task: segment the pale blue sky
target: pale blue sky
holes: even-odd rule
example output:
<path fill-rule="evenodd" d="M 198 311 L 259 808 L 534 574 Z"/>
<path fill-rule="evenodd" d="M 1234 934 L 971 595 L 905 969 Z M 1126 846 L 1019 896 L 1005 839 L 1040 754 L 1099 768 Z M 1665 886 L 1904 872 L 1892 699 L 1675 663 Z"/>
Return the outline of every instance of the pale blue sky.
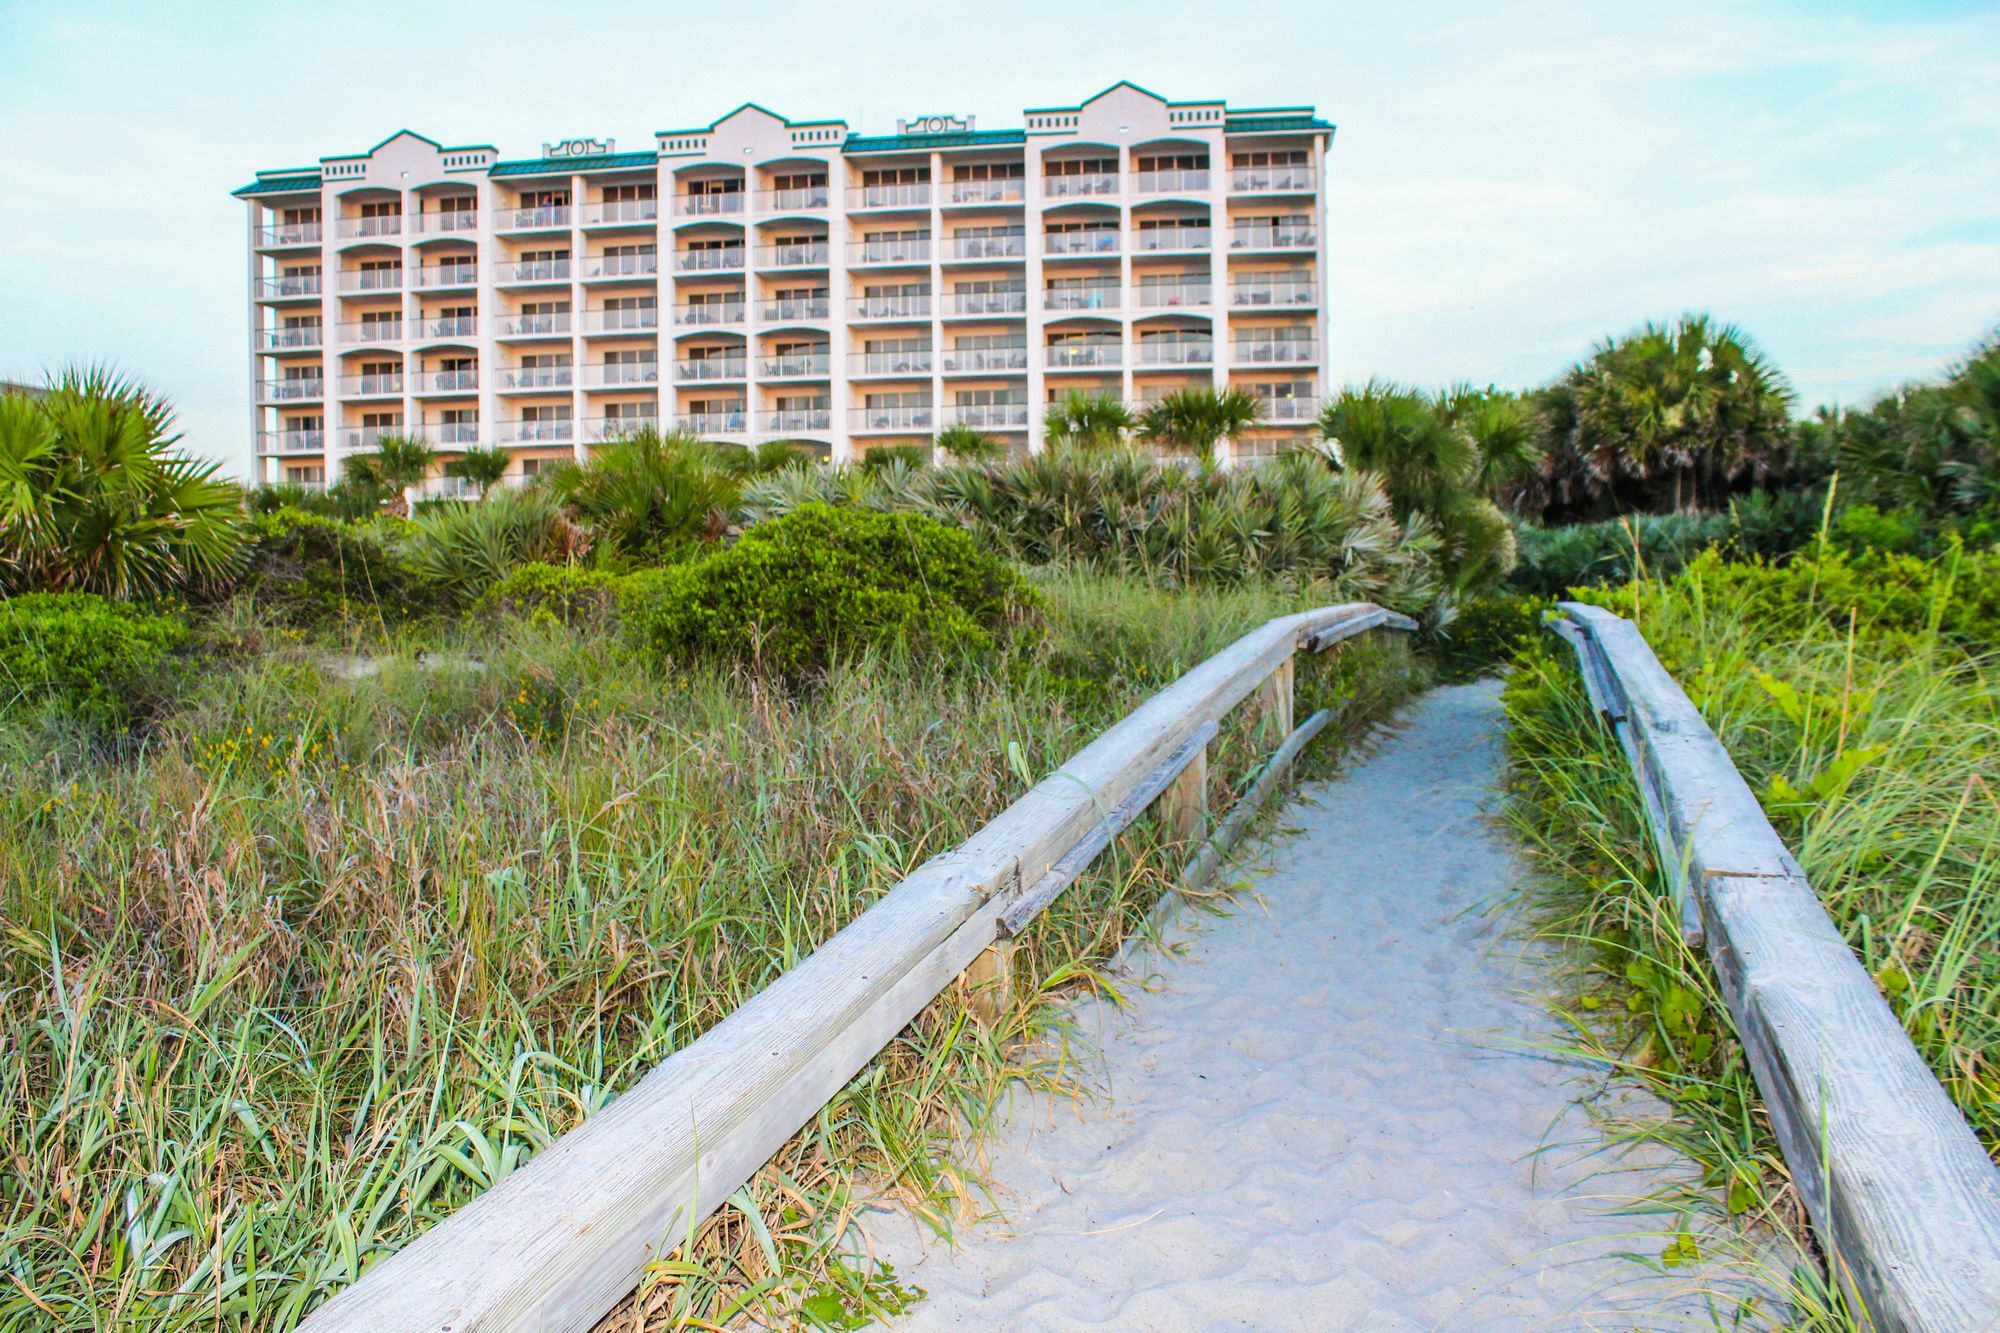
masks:
<path fill-rule="evenodd" d="M 842 116 L 862 132 L 892 132 L 896 117 L 948 111 L 1011 128 L 1024 107 L 1075 101 L 1123 77 L 1171 97 L 1314 104 L 1338 125 L 1331 173 L 1332 384 L 1379 374 L 1433 384 L 1459 378 L 1521 386 L 1546 380 L 1604 335 L 1693 308 L 1742 324 L 1787 371 L 1806 402 L 1851 401 L 1940 368 L 2000 322 L 2000 21 L 1993 4 L 1473 4 L 1075 0 L 1070 4 L 587 3 L 107 3 L 0 0 L 0 112 L 13 182 L 0 196 L 0 378 L 25 376 L 74 360 L 110 360 L 175 398 L 190 445 L 242 469 L 248 462 L 242 205 L 227 193 L 257 171 L 365 148 L 405 125 L 447 143 L 494 142 L 505 156 L 534 155 L 543 139 L 586 133 L 644 147 L 653 130 L 707 122 L 747 99 L 794 117 Z"/>

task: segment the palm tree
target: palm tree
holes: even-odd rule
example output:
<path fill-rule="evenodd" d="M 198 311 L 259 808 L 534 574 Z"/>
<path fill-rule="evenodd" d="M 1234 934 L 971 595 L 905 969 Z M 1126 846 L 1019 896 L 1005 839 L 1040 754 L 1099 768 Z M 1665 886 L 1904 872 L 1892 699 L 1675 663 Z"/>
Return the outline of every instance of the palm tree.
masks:
<path fill-rule="evenodd" d="M 1004 451 L 1004 447 L 998 439 L 970 425 L 958 423 L 946 427 L 938 432 L 935 438 L 935 447 L 948 457 L 959 462 L 985 462 L 999 457 Z"/>
<path fill-rule="evenodd" d="M 397 433 L 380 437 L 374 451 L 347 459 L 346 470 L 356 484 L 364 487 L 377 485 L 390 493 L 389 503 L 392 512 L 403 517 L 409 516 L 408 491 L 426 481 L 437 458 L 437 453 L 422 436 Z"/>
<path fill-rule="evenodd" d="M 1139 432 L 1163 448 L 1193 451 L 1205 466 L 1213 464 L 1217 444 L 1224 439 L 1233 442 L 1264 419 L 1262 401 L 1242 389 L 1230 388 L 1219 392 L 1210 386 L 1196 386 L 1174 391 L 1150 406 L 1140 418 Z"/>
<path fill-rule="evenodd" d="M 1073 390 L 1049 409 L 1045 419 L 1045 440 L 1050 447 L 1088 452 L 1100 452 L 1120 446 L 1136 423 L 1134 415 L 1128 405 L 1112 394 L 1089 395 Z"/>
<path fill-rule="evenodd" d="M 716 450 L 741 448 L 713 445 L 683 431 L 663 435 L 653 427 L 643 427 L 596 448 L 584 464 L 560 469 L 549 483 L 556 494 L 618 551 L 635 557 L 656 554 L 675 542 L 721 537 L 740 491 L 737 479 L 717 464 Z"/>
<path fill-rule="evenodd" d="M 246 521 L 240 489 L 217 476 L 218 465 L 198 461 L 174 449 L 180 437 L 172 431 L 172 408 L 166 400 L 103 368 L 73 368 L 59 374 L 39 396 L 16 391 L 0 394 L 0 592 L 83 591 L 119 598 L 143 598 L 214 584 L 235 569 L 244 551 Z"/>
<path fill-rule="evenodd" d="M 475 447 L 465 449 L 459 457 L 446 464 L 444 470 L 447 475 L 464 479 L 476 486 L 482 499 L 505 477 L 509 464 L 509 457 L 506 451 L 497 447 Z"/>

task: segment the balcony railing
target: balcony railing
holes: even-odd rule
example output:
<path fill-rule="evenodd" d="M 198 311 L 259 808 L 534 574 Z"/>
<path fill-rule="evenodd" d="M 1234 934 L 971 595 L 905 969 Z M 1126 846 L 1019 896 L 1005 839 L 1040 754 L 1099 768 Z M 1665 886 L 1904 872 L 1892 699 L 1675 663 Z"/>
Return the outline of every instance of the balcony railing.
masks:
<path fill-rule="evenodd" d="M 983 236 L 955 236 L 951 238 L 951 254 L 954 259 L 1006 259 L 1025 258 L 1027 251 L 1027 240 L 1025 232 Z"/>
<path fill-rule="evenodd" d="M 1023 198 L 1025 182 L 1021 177 L 995 179 L 957 180 L 951 182 L 950 201 L 957 204 L 976 203 L 1020 202 Z"/>
<path fill-rule="evenodd" d="M 479 223 L 477 210 L 434 210 L 411 215 L 412 233 L 421 234 L 450 234 L 477 230 Z"/>
<path fill-rule="evenodd" d="M 674 417 L 677 429 L 698 435 L 739 434 L 747 431 L 747 413 L 741 405 L 727 410 L 698 412 L 678 414 Z"/>
<path fill-rule="evenodd" d="M 740 356 L 731 356 L 677 359 L 675 363 L 677 380 L 683 382 L 733 381 L 746 378 L 747 358 Z"/>
<path fill-rule="evenodd" d="M 825 267 L 830 261 L 830 246 L 824 241 L 805 244 L 766 245 L 758 248 L 757 257 L 758 267 L 764 268 Z"/>
<path fill-rule="evenodd" d="M 1182 225 L 1135 229 L 1134 246 L 1137 252 L 1208 250 L 1213 246 L 1213 233 L 1209 226 Z"/>
<path fill-rule="evenodd" d="M 1236 249 L 1299 249 L 1312 248 L 1317 244 L 1316 228 L 1308 224 L 1284 224 L 1276 225 L 1246 224 L 1233 227 L 1231 233 L 1231 248 Z"/>
<path fill-rule="evenodd" d="M 323 430 L 286 430 L 274 432 L 259 432 L 258 437 L 258 451 L 267 454 L 290 454 L 319 453 L 324 451 L 325 437 Z"/>
<path fill-rule="evenodd" d="M 1058 369 L 1097 367 L 1120 367 L 1123 363 L 1123 349 L 1121 343 L 1083 343 L 1051 344 L 1046 347 L 1046 367 Z"/>
<path fill-rule="evenodd" d="M 674 323 L 684 326 L 709 326 L 742 323 L 745 318 L 745 304 L 741 301 L 730 301 L 680 305 L 675 308 Z"/>
<path fill-rule="evenodd" d="M 567 365 L 553 366 L 511 367 L 500 370 L 499 387 L 504 390 L 541 389 L 564 388 L 571 386 L 575 382 L 574 367 Z"/>
<path fill-rule="evenodd" d="M 930 404 L 889 406 L 863 406 L 850 410 L 851 427 L 858 431 L 887 431 L 930 430 L 936 421 L 936 409 Z"/>
<path fill-rule="evenodd" d="M 477 318 L 470 316 L 449 316 L 422 321 L 422 336 L 429 338 L 466 338 L 476 336 Z"/>
<path fill-rule="evenodd" d="M 1119 179 L 1116 173 L 1086 173 L 1063 175 L 1044 175 L 1042 195 L 1046 198 L 1065 198 L 1117 194 L 1119 187 Z"/>
<path fill-rule="evenodd" d="M 1122 286 L 1114 282 L 1077 287 L 1051 287 L 1044 290 L 1044 310 L 1117 310 L 1121 306 Z"/>
<path fill-rule="evenodd" d="M 426 427 L 424 431 L 442 445 L 464 446 L 476 444 L 479 440 L 480 424 L 476 421 L 467 421 L 435 423 Z"/>
<path fill-rule="evenodd" d="M 757 192 L 759 208 L 767 212 L 782 212 L 820 210 L 827 207 L 829 199 L 828 187 L 823 183 L 815 185 L 793 188 L 761 190 Z"/>
<path fill-rule="evenodd" d="M 815 408 L 799 409 L 793 408 L 759 413 L 759 427 L 761 431 L 783 433 L 805 431 L 826 431 L 831 429 L 831 408 Z"/>
<path fill-rule="evenodd" d="M 824 352 L 812 353 L 788 354 L 760 360 L 760 378 L 826 378 L 830 372 L 830 355 Z"/>
<path fill-rule="evenodd" d="M 299 378 L 263 382 L 260 392 L 260 401 L 267 403 L 277 403 L 320 400 L 323 396 L 324 383 L 322 378 L 303 379 Z"/>
<path fill-rule="evenodd" d="M 849 248 L 850 264 L 915 264 L 928 263 L 932 255 L 932 241 L 927 237 L 908 239 L 876 239 L 851 242 Z"/>
<path fill-rule="evenodd" d="M 966 426 L 982 429 L 1026 429 L 1029 417 L 1029 407 L 1026 402 L 1014 403 L 968 404 L 955 405 L 947 410 L 947 424 Z"/>
<path fill-rule="evenodd" d="M 404 375 L 400 372 L 341 376 L 339 382 L 342 395 L 367 396 L 400 395 L 404 388 Z"/>
<path fill-rule="evenodd" d="M 503 421 L 500 425 L 499 440 L 512 443 L 569 442 L 575 438 L 575 422 L 569 418 Z"/>
<path fill-rule="evenodd" d="M 447 475 L 428 478 L 415 489 L 419 500 L 443 500 L 460 501 L 479 500 L 484 494 L 478 483 L 468 478 Z"/>
<path fill-rule="evenodd" d="M 1027 308 L 1027 292 L 1024 288 L 977 292 L 952 292 L 943 297 L 945 314 L 956 316 L 1009 315 L 1024 314 Z"/>
<path fill-rule="evenodd" d="M 744 193 L 740 191 L 678 195 L 678 214 L 685 216 L 704 216 L 740 213 L 744 211 L 745 198 Z"/>
<path fill-rule="evenodd" d="M 1287 339 L 1272 341 L 1237 341 L 1233 343 L 1233 360 L 1239 364 L 1312 364 L 1317 358 L 1317 344 L 1309 339 Z"/>
<path fill-rule="evenodd" d="M 934 356 L 932 349 L 926 348 L 915 350 L 862 352 L 849 354 L 850 375 L 878 376 L 929 375 L 933 370 Z"/>
<path fill-rule="evenodd" d="M 259 227 L 259 247 L 278 247 L 317 244 L 322 240 L 323 230 L 320 221 L 271 224 Z"/>
<path fill-rule="evenodd" d="M 403 287 L 403 269 L 399 266 L 390 268 L 365 270 L 359 269 L 341 271 L 339 275 L 339 291 L 346 292 L 398 291 Z"/>
<path fill-rule="evenodd" d="M 1317 173 L 1314 168 L 1304 165 L 1276 165 L 1268 166 L 1233 168 L 1231 176 L 1232 191 L 1246 193 L 1311 191 L 1317 188 Z"/>
<path fill-rule="evenodd" d="M 1175 339 L 1141 337 L 1136 344 L 1136 364 L 1143 366 L 1168 365 L 1209 365 L 1214 363 L 1214 341 L 1209 338 Z"/>
<path fill-rule="evenodd" d="M 1096 254 L 1116 254 L 1119 249 L 1120 235 L 1116 229 L 1045 233 L 1045 253 L 1053 255 Z"/>
<path fill-rule="evenodd" d="M 789 298 L 764 303 L 761 307 L 761 319 L 765 322 L 823 321 L 830 318 L 831 304 L 830 298 L 822 296 L 807 298 Z"/>
<path fill-rule="evenodd" d="M 661 418 L 657 412 L 588 418 L 585 423 L 586 439 L 596 442 L 625 438 L 641 431 L 659 432 Z"/>
<path fill-rule="evenodd" d="M 568 228 L 572 225 L 573 211 L 567 204 L 497 210 L 495 219 L 496 229 L 500 231 L 543 230 Z"/>
<path fill-rule="evenodd" d="M 659 257 L 657 253 L 639 253 L 641 254 L 595 256 L 585 260 L 584 276 L 588 279 L 656 276 L 659 270 Z"/>
<path fill-rule="evenodd" d="M 561 312 L 509 315 L 502 315 L 498 322 L 498 331 L 501 336 L 537 336 L 570 334 L 574 325 L 571 312 Z"/>
<path fill-rule="evenodd" d="M 284 351 L 317 349 L 323 346 L 323 329 L 319 324 L 304 326 L 260 329 L 258 333 L 258 348 L 263 351 Z"/>
<path fill-rule="evenodd" d="M 450 393 L 474 391 L 478 388 L 479 375 L 477 369 L 429 371 L 417 376 L 417 392 L 422 393 Z"/>
<path fill-rule="evenodd" d="M 380 426 L 368 426 L 343 430 L 341 434 L 341 443 L 343 450 L 350 452 L 375 450 L 384 438 L 404 436 L 407 428 L 400 424 Z"/>
<path fill-rule="evenodd" d="M 1318 416 L 1318 401 L 1310 397 L 1290 396 L 1286 397 L 1260 397 L 1259 401 L 1264 419 L 1270 422 L 1283 422 L 1313 420 Z"/>
<path fill-rule="evenodd" d="M 1213 304 L 1213 288 L 1208 282 L 1162 282 L 1158 283 L 1141 283 L 1136 290 L 1136 307 L 1142 309 L 1161 309 L 1206 306 Z"/>
<path fill-rule="evenodd" d="M 850 315 L 856 319 L 899 319 L 929 317 L 932 311 L 932 295 L 925 293 L 857 297 L 849 300 Z"/>
<path fill-rule="evenodd" d="M 676 272 L 700 272 L 730 270 L 741 270 L 745 265 L 745 247 L 739 244 L 710 249 L 693 249 L 677 251 L 674 256 L 674 267 Z"/>
<path fill-rule="evenodd" d="M 955 348 L 943 352 L 943 370 L 948 373 L 989 372 L 1024 372 L 1029 366 L 1029 350 L 1025 344 L 990 348 Z"/>
<path fill-rule="evenodd" d="M 583 328 L 586 333 L 656 330 L 659 326 L 659 312 L 657 306 L 647 306 L 594 310 L 585 312 Z"/>
<path fill-rule="evenodd" d="M 494 266 L 496 281 L 503 284 L 567 281 L 571 278 L 571 260 L 567 258 L 497 262 Z"/>
<path fill-rule="evenodd" d="M 473 262 L 462 262 L 417 267 L 417 288 L 435 288 L 473 286 L 477 284 L 477 264 Z"/>
<path fill-rule="evenodd" d="M 658 360 L 641 360 L 595 363 L 586 366 L 584 383 L 588 386 L 605 387 L 658 384 L 660 377 L 660 366 Z"/>
<path fill-rule="evenodd" d="M 402 217 L 398 215 L 363 217 L 341 217 L 336 220 L 336 237 L 344 239 L 396 236 L 402 233 Z"/>
<path fill-rule="evenodd" d="M 323 288 L 323 280 L 320 274 L 303 275 L 284 275 L 260 278 L 258 289 L 260 299 L 281 299 L 321 295 Z"/>
<path fill-rule="evenodd" d="M 855 209 L 926 207 L 931 203 L 931 186 L 929 182 L 862 185 L 849 191 L 849 207 Z"/>
<path fill-rule="evenodd" d="M 585 225 L 599 225 L 646 222 L 656 220 L 659 216 L 659 202 L 657 198 L 606 201 L 587 206 L 585 214 Z"/>
<path fill-rule="evenodd" d="M 1237 307 L 1266 307 L 1311 306 L 1317 302 L 1317 284 L 1309 280 L 1291 280 L 1268 282 L 1247 282 L 1239 280 L 1231 286 L 1232 304 Z"/>
<path fill-rule="evenodd" d="M 1210 188 L 1211 174 L 1207 167 L 1136 172 L 1135 177 L 1135 191 L 1142 194 L 1207 192 Z"/>

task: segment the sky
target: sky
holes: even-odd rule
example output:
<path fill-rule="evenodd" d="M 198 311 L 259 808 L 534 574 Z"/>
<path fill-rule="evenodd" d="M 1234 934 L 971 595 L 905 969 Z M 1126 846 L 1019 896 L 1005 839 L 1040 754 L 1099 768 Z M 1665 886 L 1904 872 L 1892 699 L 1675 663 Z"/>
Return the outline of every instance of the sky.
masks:
<path fill-rule="evenodd" d="M 404 126 L 446 143 L 494 143 L 505 157 L 536 156 L 543 140 L 590 135 L 648 148 L 653 131 L 706 124 L 749 99 L 792 118 L 844 118 L 860 133 L 891 133 L 899 116 L 973 114 L 983 129 L 1019 127 L 1024 107 L 1075 103 L 1122 78 L 1174 99 L 1223 98 L 1236 105 L 1311 104 L 1337 125 L 1329 176 L 1331 341 L 1327 388 L 1371 378 L 1527 387 L 1550 380 L 1604 338 L 1693 310 L 1739 325 L 1788 376 L 1802 405 L 1863 404 L 1900 382 L 1937 375 L 2000 322 L 2000 2 L 1934 3 L 1400 3 L 1075 0 L 1044 5 L 740 0 L 718 5 L 344 0 L 340 5 L 72 0 L 0 0 L 0 123 L 13 173 L 0 198 L 0 379 L 33 379 L 67 363 L 109 362 L 173 398 L 188 447 L 245 474 L 250 458 L 243 204 L 228 194 L 263 170 L 366 149 Z"/>

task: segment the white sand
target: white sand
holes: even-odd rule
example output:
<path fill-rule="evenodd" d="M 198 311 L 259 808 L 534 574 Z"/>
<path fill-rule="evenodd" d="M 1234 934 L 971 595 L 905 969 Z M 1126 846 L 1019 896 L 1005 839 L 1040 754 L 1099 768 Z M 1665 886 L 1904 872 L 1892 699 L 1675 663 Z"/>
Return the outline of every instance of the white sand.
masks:
<path fill-rule="evenodd" d="M 1373 757 L 1342 779 L 1309 788 L 1280 821 L 1304 832 L 1280 841 L 1254 901 L 1180 932 L 1193 943 L 1178 957 L 1142 952 L 1135 965 L 1158 976 L 1125 1013 L 1091 1002 L 1076 1017 L 1101 1054 L 1102 1098 L 1082 1104 L 1020 1098 L 989 1152 L 1005 1216 L 960 1230 L 955 1252 L 897 1212 L 875 1212 L 863 1227 L 878 1252 L 929 1297 L 894 1324 L 897 1329 L 1449 1329 L 1707 1327 L 1710 1320 L 1685 1271 L 1654 1277 L 1616 1251 L 1659 1255 L 1671 1220 L 1620 1212 L 1672 1164 L 1609 1150 L 1575 1099 L 1600 1080 L 1535 1048 L 1561 1039 L 1534 991 L 1547 985 L 1546 964 L 1507 937 L 1498 913 L 1520 870 L 1482 810 L 1497 796 L 1499 709 L 1494 689 L 1480 686 L 1435 690 Z"/>

